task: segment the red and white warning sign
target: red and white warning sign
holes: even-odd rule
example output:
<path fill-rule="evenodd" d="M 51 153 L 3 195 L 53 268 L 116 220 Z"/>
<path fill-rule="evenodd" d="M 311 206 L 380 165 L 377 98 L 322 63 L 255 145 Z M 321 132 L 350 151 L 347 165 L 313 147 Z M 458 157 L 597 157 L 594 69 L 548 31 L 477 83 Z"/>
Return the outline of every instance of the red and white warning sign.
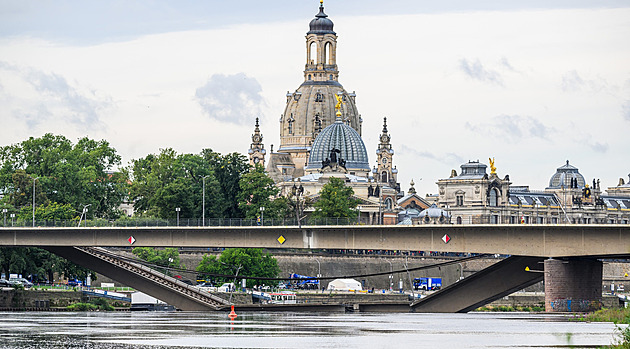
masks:
<path fill-rule="evenodd" d="M 132 245 L 135 243 L 136 239 L 132 236 L 131 236 L 128 238 L 128 242 Z"/>
<path fill-rule="evenodd" d="M 447 243 L 452 239 L 447 235 L 449 234 L 445 234 L 442 238 L 442 240 L 445 242 L 443 243 Z"/>

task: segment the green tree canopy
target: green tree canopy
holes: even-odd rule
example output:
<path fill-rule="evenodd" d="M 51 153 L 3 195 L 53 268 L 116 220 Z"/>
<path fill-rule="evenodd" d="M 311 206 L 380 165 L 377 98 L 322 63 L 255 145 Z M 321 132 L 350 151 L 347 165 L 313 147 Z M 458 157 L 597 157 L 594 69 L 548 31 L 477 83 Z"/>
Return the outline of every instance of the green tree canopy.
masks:
<path fill-rule="evenodd" d="M 88 269 L 75 264 L 45 250 L 39 248 L 25 247 L 0 247 L 0 271 L 6 274 L 8 279 L 9 273 L 21 274 L 26 278 L 31 277 L 34 282 L 47 280 L 52 282 L 55 273 L 69 279 L 72 278 L 83 280 L 90 274 L 93 280 L 96 280 L 96 274 Z"/>
<path fill-rule="evenodd" d="M 356 210 L 359 200 L 353 197 L 354 193 L 353 189 L 345 184 L 341 178 L 331 177 L 328 183 L 323 186 L 319 194 L 319 199 L 312 205 L 315 209 L 311 216 L 318 218 L 323 218 L 327 217 L 338 218 L 356 218 L 358 213 Z"/>
<path fill-rule="evenodd" d="M 260 208 L 264 206 L 264 218 L 281 218 L 287 209 L 287 204 L 286 200 L 275 199 L 280 190 L 275 184 L 272 178 L 267 175 L 262 165 L 255 165 L 250 171 L 242 176 L 239 182 L 240 191 L 238 195 L 238 205 L 240 209 L 244 214 L 246 218 L 255 218 L 261 214 Z"/>
<path fill-rule="evenodd" d="M 239 276 L 250 277 L 276 278 L 280 272 L 277 260 L 269 253 L 263 253 L 263 249 L 253 248 L 234 248 L 224 250 L 219 257 L 205 255 L 195 270 L 199 273 L 198 277 L 202 279 L 212 278 L 214 283 L 218 284 L 226 282 L 233 282 L 235 278 L 229 278 L 211 277 L 206 274 L 236 275 L 237 271 Z M 251 287 L 257 284 L 259 285 L 265 282 L 265 280 L 253 280 L 249 279 L 246 281 L 247 287 Z"/>
<path fill-rule="evenodd" d="M 239 217 L 238 211 L 235 217 L 232 209 L 238 193 L 238 181 L 243 171 L 238 169 L 246 165 L 245 158 L 241 155 L 230 154 L 223 156 L 209 149 L 205 149 L 199 154 L 179 154 L 170 148 L 160 150 L 160 154 L 150 154 L 143 158 L 132 161 L 125 171 L 132 180 L 130 196 L 135 201 L 135 208 L 139 215 L 154 216 L 167 219 L 175 218 L 177 214 L 175 208 L 181 208 L 180 217 L 193 218 L 202 218 L 203 185 L 205 177 L 205 218 Z"/>
<path fill-rule="evenodd" d="M 137 247 L 132 249 L 132 253 L 140 259 L 159 266 L 165 267 L 180 268 L 181 264 L 178 248 L 168 248 L 158 249 L 151 247 Z M 165 269 L 161 269 L 162 273 L 166 271 Z"/>
<path fill-rule="evenodd" d="M 106 140 L 97 141 L 84 137 L 75 144 L 63 136 L 48 133 L 40 138 L 32 137 L 18 144 L 0 147 L 0 190 L 5 193 L 3 202 L 19 210 L 27 206 L 32 207 L 33 195 L 35 198 L 35 206 L 53 203 L 72 206 L 76 217 L 85 205 L 90 205 L 89 212 L 91 216 L 112 218 L 120 216 L 117 209 L 127 193 L 127 182 L 123 174 L 112 171 L 120 164 L 120 157 Z M 35 195 L 32 191 L 35 183 Z"/>

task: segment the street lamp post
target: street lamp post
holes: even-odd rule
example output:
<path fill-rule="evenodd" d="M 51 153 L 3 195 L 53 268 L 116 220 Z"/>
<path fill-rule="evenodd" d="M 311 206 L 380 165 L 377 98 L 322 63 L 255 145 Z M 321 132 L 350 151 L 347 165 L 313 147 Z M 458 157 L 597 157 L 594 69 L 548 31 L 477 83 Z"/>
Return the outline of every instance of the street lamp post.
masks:
<path fill-rule="evenodd" d="M 390 292 L 393 291 L 393 266 L 391 262 L 392 261 L 386 260 L 390 265 L 390 270 L 389 281 L 390 279 L 389 288 Z"/>
<path fill-rule="evenodd" d="M 87 207 L 91 206 L 91 204 L 87 204 L 86 206 L 85 204 L 81 213 L 80 220 L 78 224 L 78 227 L 80 227 L 81 222 L 84 218 L 87 226 L 87 214 L 88 210 Z"/>
<path fill-rule="evenodd" d="M 181 208 L 178 207 L 175 209 L 177 213 L 177 226 L 179 226 L 179 219 Z"/>
<path fill-rule="evenodd" d="M 264 213 L 265 207 L 263 206 L 260 207 L 261 217 L 261 225 L 264 226 Z"/>
<path fill-rule="evenodd" d="M 7 227 L 6 226 L 6 215 L 8 211 L 5 207 L 2 211 L 3 213 L 4 218 L 4 222 L 3 226 Z"/>
<path fill-rule="evenodd" d="M 202 178 L 202 188 L 203 186 L 202 193 L 202 226 L 205 226 L 205 179 L 209 176 L 205 176 L 203 177 Z"/>
<path fill-rule="evenodd" d="M 298 228 L 301 228 L 300 209 L 301 199 L 301 195 L 302 197 L 304 191 L 304 187 L 300 184 L 299 188 L 295 183 L 292 188 L 292 192 L 296 199 L 296 218 L 298 226 Z"/>
<path fill-rule="evenodd" d="M 317 276 L 318 280 L 318 290 L 321 290 L 321 280 L 318 279 L 321 277 L 321 266 L 320 262 L 317 258 L 313 258 L 318 264 L 318 271 Z"/>
<path fill-rule="evenodd" d="M 10 214 L 12 227 L 14 226 L 14 219 L 15 215 L 16 214 L 12 213 Z"/>

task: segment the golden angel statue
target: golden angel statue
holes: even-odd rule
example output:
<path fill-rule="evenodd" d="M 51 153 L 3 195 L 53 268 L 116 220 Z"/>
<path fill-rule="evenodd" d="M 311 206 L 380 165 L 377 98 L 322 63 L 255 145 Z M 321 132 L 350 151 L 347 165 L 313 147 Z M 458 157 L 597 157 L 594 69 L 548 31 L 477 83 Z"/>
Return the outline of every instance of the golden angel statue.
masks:
<path fill-rule="evenodd" d="M 495 164 L 494 158 L 489 158 L 489 159 L 491 174 L 496 174 L 496 168 L 494 164 Z"/>

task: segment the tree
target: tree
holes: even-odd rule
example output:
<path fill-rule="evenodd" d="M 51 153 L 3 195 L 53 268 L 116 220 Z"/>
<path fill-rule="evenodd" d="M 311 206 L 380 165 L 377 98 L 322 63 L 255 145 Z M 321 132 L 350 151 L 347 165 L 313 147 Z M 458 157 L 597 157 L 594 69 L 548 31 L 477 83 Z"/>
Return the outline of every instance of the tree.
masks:
<path fill-rule="evenodd" d="M 246 218 L 255 218 L 260 215 L 260 208 L 265 207 L 264 215 L 268 218 L 277 218 L 282 217 L 287 208 L 286 200 L 274 199 L 278 194 L 280 190 L 275 184 L 272 178 L 267 175 L 262 165 L 258 164 L 247 173 L 242 176 L 239 182 L 240 191 L 238 195 L 238 207 L 244 214 Z"/>
<path fill-rule="evenodd" d="M 150 247 L 137 247 L 132 250 L 132 253 L 142 260 L 143 260 L 155 265 L 172 268 L 181 268 L 181 263 L 179 253 L 177 248 L 170 248 L 158 249 Z M 157 268 L 162 272 L 166 273 L 166 269 Z"/>
<path fill-rule="evenodd" d="M 204 149 L 202 153 L 205 159 L 210 163 L 214 170 L 221 189 L 223 197 L 224 203 L 223 217 L 234 218 L 243 217 L 243 214 L 239 208 L 239 201 L 238 196 L 240 189 L 239 183 L 241 176 L 248 172 L 250 168 L 247 158 L 243 155 L 235 152 L 223 156 L 208 149 Z"/>
<path fill-rule="evenodd" d="M 114 167 L 120 165 L 120 157 L 106 140 L 96 141 L 86 137 L 79 139 L 75 145 L 64 136 L 47 133 L 40 138 L 30 138 L 18 144 L 0 147 L 0 190 L 5 193 L 4 202 L 13 206 L 18 210 L 28 206 L 32 208 L 33 196 L 33 184 L 35 184 L 35 197 L 36 205 L 47 205 L 52 202 L 72 206 L 77 217 L 85 205 L 90 205 L 91 216 L 112 218 L 120 216 L 117 209 L 127 193 L 126 180 L 122 174 L 113 171 Z"/>
<path fill-rule="evenodd" d="M 206 279 L 208 274 L 235 275 L 238 271 L 238 276 L 249 277 L 276 278 L 280 272 L 277 260 L 269 253 L 263 253 L 262 249 L 254 248 L 234 248 L 224 250 L 219 257 L 205 255 L 195 270 L 199 273 L 199 278 Z M 235 278 L 219 277 L 211 277 L 215 283 L 233 282 Z M 262 284 L 266 280 L 257 280 L 247 279 L 246 283 L 247 287 L 251 287 L 257 284 Z"/>
<path fill-rule="evenodd" d="M 176 218 L 175 208 L 181 208 L 180 217 L 189 217 L 202 218 L 202 211 L 203 184 L 205 179 L 205 216 L 210 218 L 231 217 L 242 217 L 238 206 L 237 197 L 240 190 L 238 186 L 240 177 L 249 167 L 244 156 L 234 153 L 224 156 L 209 149 L 205 149 L 199 154 L 177 154 L 172 148 L 162 149 L 159 155 L 152 154 L 137 160 L 132 160 L 131 165 L 124 170 L 132 180 L 130 196 L 135 201 L 135 209 L 142 215 L 156 216 L 162 218 Z"/>
<path fill-rule="evenodd" d="M 328 183 L 323 186 L 319 194 L 319 198 L 312 206 L 316 209 L 312 214 L 313 217 L 318 218 L 324 218 L 328 217 L 337 218 L 347 218 L 351 219 L 357 217 L 356 206 L 361 202 L 357 199 L 353 198 L 354 192 L 352 188 L 345 185 L 342 179 L 331 177 Z"/>
<path fill-rule="evenodd" d="M 84 279 L 90 274 L 93 280 L 96 280 L 96 274 L 88 269 L 75 264 L 45 250 L 39 248 L 23 247 L 0 247 L 0 271 L 8 275 L 11 273 L 21 274 L 25 277 L 30 277 L 34 282 L 47 280 L 52 282 L 55 273 L 70 278 Z"/>
<path fill-rule="evenodd" d="M 181 208 L 181 217 L 202 217 L 203 182 L 205 177 L 206 201 L 206 217 L 221 217 L 223 200 L 218 182 L 210 165 L 201 155 L 187 154 L 177 154 L 172 148 L 162 149 L 159 155 L 152 154 L 137 160 L 132 160 L 131 165 L 124 170 L 132 180 L 130 191 L 130 196 L 135 203 L 135 208 L 140 215 L 156 216 L 162 218 L 175 218 L 177 214 L 175 208 Z"/>

